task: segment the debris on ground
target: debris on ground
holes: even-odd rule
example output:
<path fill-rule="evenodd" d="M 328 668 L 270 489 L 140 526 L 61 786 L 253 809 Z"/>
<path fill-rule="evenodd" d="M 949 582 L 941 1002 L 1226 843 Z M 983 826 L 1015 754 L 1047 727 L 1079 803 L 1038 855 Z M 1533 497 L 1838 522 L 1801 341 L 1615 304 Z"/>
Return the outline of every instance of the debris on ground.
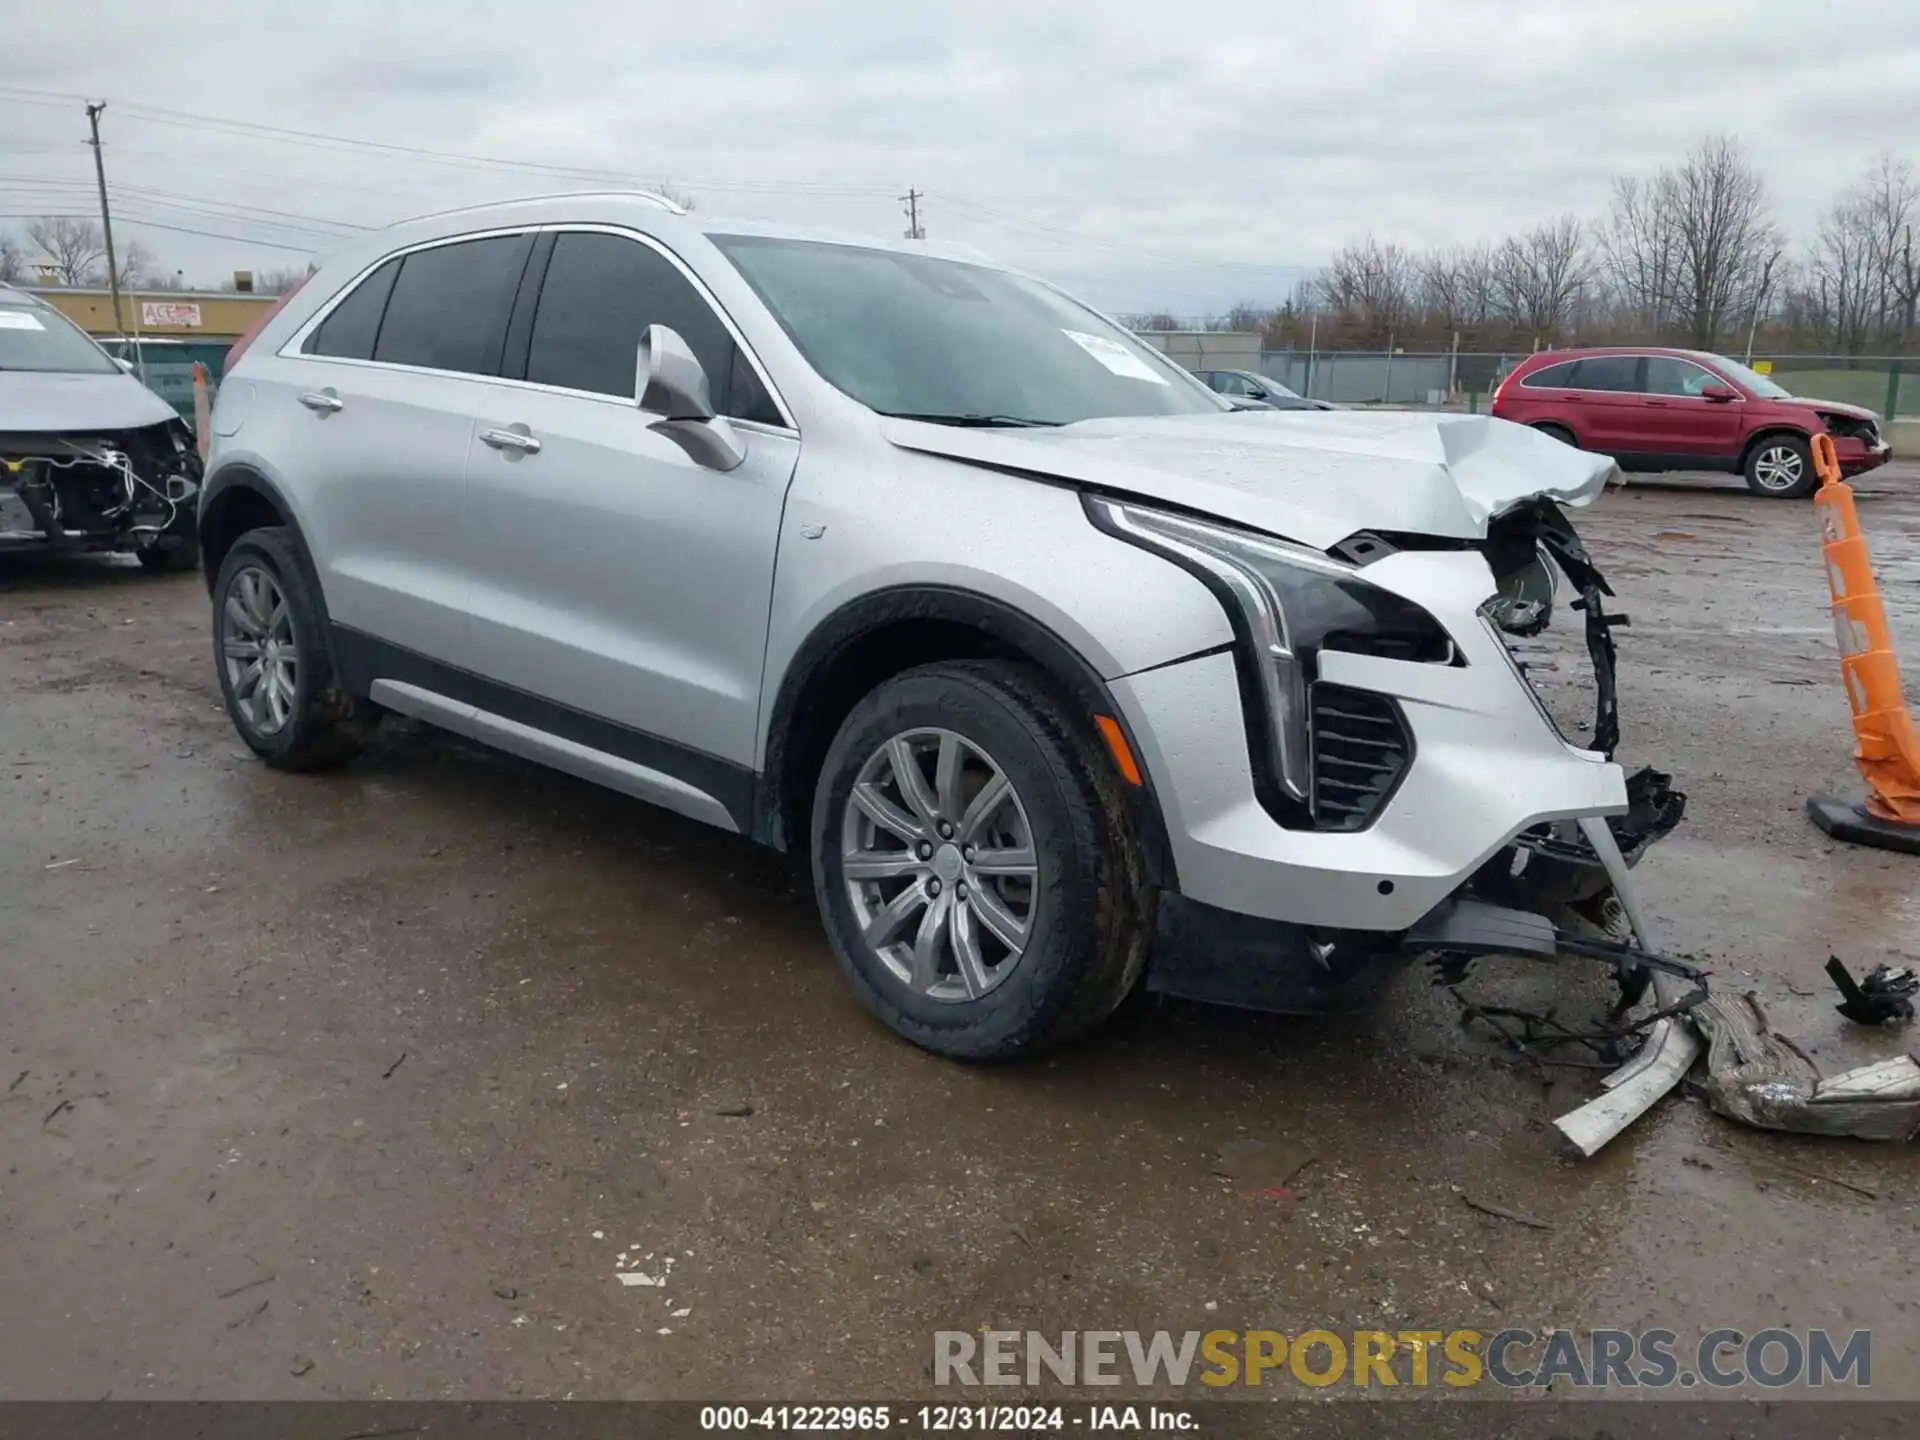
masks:
<path fill-rule="evenodd" d="M 1920 1134 L 1920 1060 L 1904 1055 L 1829 1077 L 1791 1040 L 1772 1031 L 1756 997 L 1714 995 L 1689 1013 L 1708 1041 L 1706 1095 L 1715 1112 L 1763 1129 L 1875 1140 L 1909 1140 Z"/>
<path fill-rule="evenodd" d="M 1847 1019 L 1866 1026 L 1898 1025 L 1913 1021 L 1915 1014 L 1913 996 L 1920 991 L 1920 976 L 1910 967 L 1891 968 L 1885 964 L 1878 965 L 1857 983 L 1843 962 L 1833 955 L 1824 968 L 1844 999 L 1837 1009 Z"/>
<path fill-rule="evenodd" d="M 1220 1146 L 1212 1169 L 1215 1174 L 1238 1181 L 1251 1188 L 1269 1191 L 1283 1187 L 1318 1158 L 1306 1147 L 1291 1141 L 1266 1141 L 1255 1139 L 1235 1139 Z"/>
<path fill-rule="evenodd" d="M 1534 1229 L 1547 1230 L 1553 1228 L 1550 1222 L 1487 1200 L 1483 1200 L 1469 1193 L 1463 1193 L 1461 1198 L 1468 1207 L 1483 1214 Z"/>
<path fill-rule="evenodd" d="M 752 1116 L 755 1112 L 755 1108 L 751 1103 L 744 1101 L 732 1101 L 715 1106 L 713 1113 L 720 1117 L 731 1118 L 744 1118 Z"/>

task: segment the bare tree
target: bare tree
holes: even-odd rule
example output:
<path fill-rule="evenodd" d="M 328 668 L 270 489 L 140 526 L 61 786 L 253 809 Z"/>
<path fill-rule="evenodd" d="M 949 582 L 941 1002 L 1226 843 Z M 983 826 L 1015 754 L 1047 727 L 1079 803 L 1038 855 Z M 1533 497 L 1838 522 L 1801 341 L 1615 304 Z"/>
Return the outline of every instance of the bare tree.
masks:
<path fill-rule="evenodd" d="M 1482 331 L 1493 318 L 1495 307 L 1494 252 L 1490 246 L 1483 244 L 1468 248 L 1444 248 L 1427 253 L 1418 264 L 1419 303 L 1429 321 L 1448 338 L 1456 331 Z"/>
<path fill-rule="evenodd" d="M 254 289 L 257 294 L 279 295 L 306 279 L 312 271 L 312 266 L 296 266 L 263 270 L 255 273 Z"/>
<path fill-rule="evenodd" d="M 1779 232 L 1770 217 L 1764 183 L 1731 136 L 1722 135 L 1705 138 L 1678 166 L 1659 171 L 1650 181 L 1617 180 L 1613 208 L 1604 234 L 1608 267 L 1622 299 L 1654 329 L 1673 329 L 1701 348 L 1713 348 L 1726 327 L 1752 313 L 1764 272 L 1781 251 Z"/>
<path fill-rule="evenodd" d="M 1575 215 L 1565 214 L 1520 235 L 1507 238 L 1493 254 L 1492 280 L 1500 316 L 1531 340 L 1557 340 L 1571 324 L 1590 275 L 1585 228 Z"/>
<path fill-rule="evenodd" d="M 674 188 L 671 182 L 663 179 L 645 188 L 677 205 L 682 209 L 691 212 L 697 208 L 697 201 L 691 194 Z"/>
<path fill-rule="evenodd" d="M 1879 278 L 1871 218 L 1861 191 L 1857 187 L 1842 194 L 1821 221 L 1806 260 L 1801 291 L 1802 318 L 1815 329 L 1818 342 L 1856 356 L 1864 351 L 1879 301 Z"/>
<path fill-rule="evenodd" d="M 1920 179 L 1909 161 L 1884 153 L 1852 193 L 1856 209 L 1856 220 L 1864 232 L 1870 249 L 1875 293 L 1872 304 L 1874 325 L 1880 336 L 1900 344 L 1912 326 L 1916 300 L 1920 298 L 1920 270 L 1912 249 L 1912 229 L 1920 217 Z"/>
<path fill-rule="evenodd" d="M 25 278 L 26 264 L 22 250 L 10 234 L 0 233 L 0 283 L 18 284 Z"/>
<path fill-rule="evenodd" d="M 96 275 L 98 267 L 105 257 L 105 246 L 100 226 L 89 221 L 70 216 L 43 216 L 29 220 L 25 231 L 27 239 L 39 254 L 41 262 L 53 269 L 58 283 L 69 286 L 82 286 Z"/>
<path fill-rule="evenodd" d="M 1372 343 L 1384 343 L 1405 328 L 1412 315 L 1417 272 L 1411 254 L 1398 245 L 1380 243 L 1372 236 L 1342 247 L 1316 277 L 1314 284 L 1319 301 L 1357 328 L 1361 338 Z"/>
<path fill-rule="evenodd" d="M 118 281 L 122 288 L 145 285 L 157 259 L 141 240 L 129 238 L 125 241 L 116 257 L 119 269 Z M 89 277 L 97 283 L 105 278 L 103 272 Z"/>

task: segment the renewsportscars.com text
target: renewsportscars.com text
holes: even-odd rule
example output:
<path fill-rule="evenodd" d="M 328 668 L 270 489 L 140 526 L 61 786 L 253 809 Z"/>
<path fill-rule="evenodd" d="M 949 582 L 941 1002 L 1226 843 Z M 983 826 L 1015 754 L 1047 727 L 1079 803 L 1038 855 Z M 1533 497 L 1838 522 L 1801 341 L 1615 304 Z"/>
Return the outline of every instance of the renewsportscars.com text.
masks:
<path fill-rule="evenodd" d="M 1673 1330 L 1528 1331 L 1310 1330 L 1291 1335 L 1278 1331 L 943 1331 L 935 1333 L 932 1376 L 939 1386 L 1036 1386 L 1048 1381 L 1077 1386 L 1255 1387 L 1265 1385 L 1463 1388 L 1490 1384 L 1508 1388 L 1727 1388 L 1741 1385 L 1868 1388 L 1871 1383 L 1871 1333 L 1771 1328 L 1750 1332 L 1720 1327 L 1687 1344 Z"/>

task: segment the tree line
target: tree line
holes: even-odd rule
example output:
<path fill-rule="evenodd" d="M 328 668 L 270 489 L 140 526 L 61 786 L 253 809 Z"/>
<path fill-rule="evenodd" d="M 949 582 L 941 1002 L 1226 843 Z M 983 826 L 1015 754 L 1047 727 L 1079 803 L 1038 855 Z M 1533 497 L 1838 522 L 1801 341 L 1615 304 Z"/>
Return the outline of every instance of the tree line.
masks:
<path fill-rule="evenodd" d="M 1606 213 L 1590 219 L 1566 213 L 1494 242 L 1418 250 L 1368 236 L 1346 243 L 1280 306 L 1241 305 L 1207 323 L 1210 328 L 1261 331 L 1269 348 L 1450 350 L 1511 351 L 1575 344 L 1668 343 L 1710 350 L 1744 350 L 1750 340 L 1771 353 L 1899 354 L 1916 339 L 1916 306 L 1920 301 L 1920 257 L 1912 233 L 1920 219 L 1920 178 L 1908 159 L 1882 154 L 1837 195 L 1805 245 L 1792 251 L 1773 211 L 1763 178 L 1733 136 L 1706 137 L 1680 161 L 1651 175 L 1618 178 Z M 1181 328 L 1165 313 L 1134 318 L 1142 328 Z"/>
<path fill-rule="evenodd" d="M 20 286 L 39 282 L 61 286 L 87 288 L 108 286 L 107 249 L 101 225 L 68 214 L 27 219 L 18 236 L 0 229 L 0 283 Z M 114 260 L 121 289 L 172 290 L 191 288 L 179 271 L 168 270 L 139 238 L 116 236 Z M 254 293 L 278 294 L 310 271 L 305 266 L 252 271 Z M 232 277 L 213 289 L 235 289 Z"/>

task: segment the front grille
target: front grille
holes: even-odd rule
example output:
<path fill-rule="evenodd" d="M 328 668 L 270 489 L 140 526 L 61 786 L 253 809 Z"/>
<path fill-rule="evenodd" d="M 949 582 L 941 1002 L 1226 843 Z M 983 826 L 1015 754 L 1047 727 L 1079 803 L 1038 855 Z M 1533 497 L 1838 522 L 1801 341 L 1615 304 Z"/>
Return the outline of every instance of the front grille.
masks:
<path fill-rule="evenodd" d="M 1314 820 L 1320 829 L 1357 832 L 1372 823 L 1412 763 L 1413 745 L 1394 702 L 1384 696 L 1316 681 L 1310 692 Z"/>

